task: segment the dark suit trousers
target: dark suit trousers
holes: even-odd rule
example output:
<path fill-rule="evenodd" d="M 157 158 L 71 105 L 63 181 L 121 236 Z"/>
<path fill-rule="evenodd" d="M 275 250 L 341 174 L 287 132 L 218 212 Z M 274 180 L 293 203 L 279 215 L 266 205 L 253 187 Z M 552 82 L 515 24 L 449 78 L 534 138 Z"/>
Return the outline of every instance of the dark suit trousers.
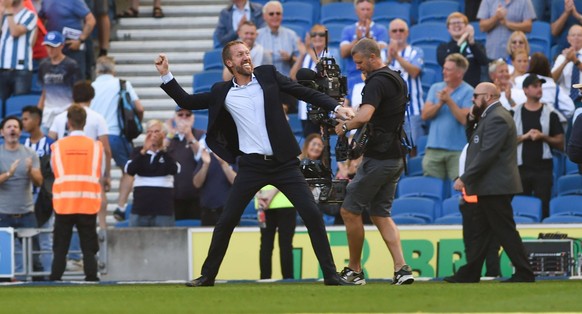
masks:
<path fill-rule="evenodd" d="M 277 230 L 279 235 L 278 239 L 279 245 L 281 270 L 283 279 L 294 279 L 293 254 L 293 247 L 292 243 L 296 225 L 296 210 L 293 208 L 278 208 L 274 209 L 269 209 L 265 211 L 266 221 L 266 227 L 261 229 L 260 260 L 260 279 L 270 279 L 272 275 L 272 255 L 274 247 L 274 240 Z"/>
<path fill-rule="evenodd" d="M 309 234 L 313 249 L 318 260 L 325 278 L 330 278 L 336 275 L 336 270 L 321 212 L 319 210 L 312 194 L 299 167 L 299 161 L 296 157 L 286 162 L 280 162 L 276 160 L 265 160 L 259 155 L 250 154 L 241 156 L 239 160 L 239 170 L 229 193 L 223 212 L 215 226 L 208 254 L 201 271 L 202 275 L 211 278 L 215 278 L 227 250 L 230 238 L 247 204 L 262 187 L 270 184 L 274 186 L 286 196 L 297 210 L 304 222 Z"/>
<path fill-rule="evenodd" d="M 474 235 L 476 230 L 474 219 L 475 213 L 478 209 L 478 203 L 471 203 L 463 202 L 460 206 L 460 211 L 462 216 L 463 234 L 463 238 L 465 249 L 465 254 L 466 260 L 470 260 L 475 253 L 476 249 L 476 245 L 473 242 L 475 239 Z M 492 235 L 489 243 L 485 261 L 486 265 L 486 276 L 491 277 L 496 277 L 500 276 L 500 260 L 499 251 L 500 247 L 499 242 L 496 237 Z"/>
<path fill-rule="evenodd" d="M 522 279 L 533 279 L 534 275 L 529 264 L 521 238 L 516 228 L 513 218 L 513 213 L 511 205 L 512 195 L 490 195 L 486 196 L 478 195 L 479 203 L 478 209 L 474 213 L 473 219 L 475 230 L 473 237 L 472 245 L 475 250 L 468 259 L 467 264 L 460 268 L 455 276 L 458 281 L 467 282 L 478 282 L 480 278 L 482 267 L 487 254 L 492 236 L 496 237 L 507 254 L 516 270 L 513 276 Z"/>

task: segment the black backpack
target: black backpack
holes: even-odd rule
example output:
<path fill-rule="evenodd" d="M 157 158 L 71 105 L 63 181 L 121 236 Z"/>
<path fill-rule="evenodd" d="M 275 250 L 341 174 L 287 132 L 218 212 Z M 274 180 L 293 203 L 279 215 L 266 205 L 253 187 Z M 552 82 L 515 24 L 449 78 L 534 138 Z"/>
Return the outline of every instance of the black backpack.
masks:
<path fill-rule="evenodd" d="M 139 117 L 136 109 L 131 100 L 130 94 L 128 92 L 126 88 L 126 80 L 120 80 L 120 87 L 118 107 L 118 118 L 119 126 L 121 130 L 121 136 L 125 137 L 129 141 L 131 141 L 139 136 L 143 132 L 143 128 Z"/>

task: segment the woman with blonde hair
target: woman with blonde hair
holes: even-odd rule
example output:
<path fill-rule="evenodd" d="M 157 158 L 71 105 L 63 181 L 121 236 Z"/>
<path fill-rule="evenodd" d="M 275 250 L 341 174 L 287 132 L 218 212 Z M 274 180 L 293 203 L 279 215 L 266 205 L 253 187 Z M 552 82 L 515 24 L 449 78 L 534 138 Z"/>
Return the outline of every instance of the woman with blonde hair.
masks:
<path fill-rule="evenodd" d="M 506 46 L 507 56 L 505 60 L 508 65 L 509 71 L 512 75 L 514 68 L 512 58 L 513 53 L 519 50 L 524 50 L 529 57 L 530 52 L 530 48 L 528 40 L 524 32 L 520 31 L 514 31 L 510 36 Z"/>

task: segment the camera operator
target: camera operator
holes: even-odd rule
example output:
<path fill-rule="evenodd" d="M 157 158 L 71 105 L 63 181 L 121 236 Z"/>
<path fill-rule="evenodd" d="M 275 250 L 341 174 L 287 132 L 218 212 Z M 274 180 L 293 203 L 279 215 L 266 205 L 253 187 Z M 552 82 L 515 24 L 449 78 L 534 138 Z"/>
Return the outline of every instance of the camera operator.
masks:
<path fill-rule="evenodd" d="M 355 117 L 349 121 L 339 123 L 334 130 L 340 136 L 352 129 L 358 128 L 369 122 L 372 126 L 372 132 L 361 164 L 347 189 L 347 193 L 340 212 L 346 226 L 350 256 L 348 267 L 344 268 L 340 275 L 347 281 L 362 285 L 366 283 L 361 265 L 361 257 L 364 240 L 364 229 L 361 216 L 363 211 L 367 210 L 383 238 L 393 258 L 395 272 L 392 285 L 412 284 L 414 280 L 410 267 L 405 263 L 397 227 L 390 217 L 392 204 L 398 179 L 403 171 L 403 153 L 401 149 L 400 134 L 404 120 L 408 93 L 406 85 L 398 73 L 391 70 L 381 61 L 379 47 L 375 41 L 366 38 L 357 42 L 350 52 L 357 68 L 367 76 L 363 92 L 362 103 Z"/>

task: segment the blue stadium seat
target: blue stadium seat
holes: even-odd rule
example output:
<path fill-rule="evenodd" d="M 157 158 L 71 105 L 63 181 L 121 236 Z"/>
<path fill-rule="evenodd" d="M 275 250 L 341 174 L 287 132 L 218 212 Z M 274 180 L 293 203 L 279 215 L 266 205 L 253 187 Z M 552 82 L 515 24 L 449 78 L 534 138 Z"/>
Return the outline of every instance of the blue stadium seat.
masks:
<path fill-rule="evenodd" d="M 442 77 L 442 66 L 438 63 L 437 56 L 437 45 L 421 45 L 420 48 L 422 48 L 424 55 L 424 61 L 423 70 L 429 68 L 427 69 L 432 69 L 437 73 L 441 73 L 441 76 L 437 75 L 436 76 L 437 79 Z"/>
<path fill-rule="evenodd" d="M 566 175 L 575 174 L 579 174 L 579 171 L 578 164 L 577 164 L 573 162 L 567 157 L 565 157 L 564 160 L 564 172 Z"/>
<path fill-rule="evenodd" d="M 447 18 L 449 14 L 460 10 L 459 2 L 442 0 L 443 1 L 434 1 L 424 2 L 419 5 L 418 11 L 418 15 L 419 23 L 434 22 L 445 23 Z"/>
<path fill-rule="evenodd" d="M 519 217 L 524 217 L 529 219 L 533 222 L 540 222 L 542 217 L 542 203 L 540 199 L 533 196 L 517 195 L 513 197 L 513 198 L 511 203 L 515 220 Z"/>
<path fill-rule="evenodd" d="M 428 135 L 424 135 L 417 138 L 416 146 L 417 148 L 417 156 L 424 156 L 426 148 L 428 137 Z"/>
<path fill-rule="evenodd" d="M 555 216 L 569 215 L 572 216 L 582 216 L 582 195 L 567 195 L 563 196 L 559 196 L 554 198 L 550 201 L 550 217 Z"/>
<path fill-rule="evenodd" d="M 439 217 L 442 200 L 447 197 L 445 187 L 444 180 L 438 178 L 423 176 L 418 176 L 414 177 L 405 177 L 400 179 L 397 188 L 397 192 L 398 198 L 419 197 L 433 199 L 436 203 L 436 208 L 437 217 Z"/>
<path fill-rule="evenodd" d="M 308 4 L 312 6 L 311 11 L 313 12 L 312 17 L 312 23 L 318 23 L 320 19 L 321 4 L 320 1 L 316 0 L 283 0 L 285 1 L 280 1 L 285 4 L 290 3 L 303 3 Z M 284 6 L 284 19 L 287 15 L 287 11 Z"/>
<path fill-rule="evenodd" d="M 423 68 L 421 74 L 421 83 L 424 95 L 427 95 L 430 88 L 433 84 L 437 82 L 442 81 L 442 73 L 438 74 L 437 73 L 434 69 L 430 68 Z M 441 77 L 441 79 L 438 78 Z"/>
<path fill-rule="evenodd" d="M 399 18 L 405 21 L 409 25 L 411 25 L 410 20 L 411 22 L 410 16 L 411 6 L 409 3 L 395 2 L 379 2 L 374 7 L 374 14 L 372 18 L 374 22 L 378 23 L 388 28 L 389 23 L 395 18 Z"/>
<path fill-rule="evenodd" d="M 441 217 L 452 216 L 461 216 L 460 207 L 460 195 L 456 195 L 446 199 L 442 201 L 442 213 Z"/>
<path fill-rule="evenodd" d="M 357 17 L 354 11 L 354 7 L 353 3 L 341 2 L 335 2 L 326 4 L 321 7 L 321 12 L 320 23 L 324 24 L 333 23 L 352 24 L 357 22 Z"/>
<path fill-rule="evenodd" d="M 341 42 L 342 32 L 346 25 L 345 24 L 333 23 L 329 23 L 324 25 L 327 28 L 328 32 L 328 45 L 331 46 L 339 46 Z M 339 57 L 339 55 L 335 57 Z"/>
<path fill-rule="evenodd" d="M 5 116 L 15 115 L 16 116 L 21 116 L 22 112 L 22 108 L 30 105 L 33 106 L 37 106 L 41 95 L 35 94 L 28 94 L 24 95 L 12 96 L 6 100 L 5 105 Z"/>
<path fill-rule="evenodd" d="M 241 219 L 239 225 L 242 226 L 258 226 L 257 215 L 257 210 L 256 212 L 254 197 L 247 205 L 241 217 Z"/>
<path fill-rule="evenodd" d="M 530 55 L 537 52 L 541 53 L 547 56 L 546 52 L 550 50 L 545 46 L 542 45 L 538 43 L 531 43 L 529 44 L 530 48 Z"/>
<path fill-rule="evenodd" d="M 445 225 L 456 224 L 462 224 L 463 220 L 462 216 L 460 215 L 449 215 L 441 217 L 435 219 L 434 224 L 441 224 Z"/>
<path fill-rule="evenodd" d="M 283 25 L 282 26 L 286 27 L 294 31 L 301 40 L 303 43 L 306 34 L 309 30 L 309 28 L 307 28 L 301 23 L 289 22 L 285 22 L 281 24 Z"/>
<path fill-rule="evenodd" d="M 294 113 L 296 114 L 288 114 L 288 121 L 292 131 L 295 135 L 301 135 L 302 133 L 302 128 L 301 121 L 298 116 L 298 114 Z"/>
<path fill-rule="evenodd" d="M 395 224 L 400 225 L 423 225 L 428 223 L 424 220 L 424 219 L 416 217 L 399 215 L 400 216 L 393 216 L 391 217 Z"/>
<path fill-rule="evenodd" d="M 203 114 L 195 114 L 194 127 L 195 129 L 206 130 L 207 130 L 208 124 L 208 116 Z"/>
<path fill-rule="evenodd" d="M 314 5 L 310 3 L 304 2 L 286 2 L 282 4 L 283 8 L 283 25 L 291 25 L 302 26 L 305 31 L 302 35 L 299 36 L 302 41 L 305 37 L 305 33 L 308 32 L 314 23 Z M 312 11 L 312 14 L 306 14 Z"/>
<path fill-rule="evenodd" d="M 436 202 L 432 199 L 420 197 L 411 197 L 407 198 L 401 198 L 393 200 L 391 215 L 393 219 L 400 217 L 411 217 L 418 218 L 424 220 L 424 223 L 431 223 L 434 221 L 436 206 Z"/>
<path fill-rule="evenodd" d="M 203 67 L 204 71 L 211 70 L 222 70 L 224 66 L 222 60 L 222 49 L 212 49 L 214 50 L 207 51 L 204 53 L 203 60 Z"/>
<path fill-rule="evenodd" d="M 582 175 L 576 174 L 569 175 L 565 175 L 558 178 L 557 185 L 558 185 L 557 189 L 557 193 L 559 196 L 570 195 L 582 195 Z"/>
<path fill-rule="evenodd" d="M 549 22 L 539 21 L 537 20 L 532 23 L 532 31 L 526 35 L 531 49 L 533 45 L 538 45 L 543 48 L 542 53 L 547 56 L 550 56 L 551 40 L 552 39 L 551 34 L 551 30 Z"/>
<path fill-rule="evenodd" d="M 193 75 L 193 89 L 194 93 L 209 92 L 214 83 L 222 81 L 222 70 L 210 70 L 208 71 L 204 71 Z"/>
<path fill-rule="evenodd" d="M 548 217 L 543 220 L 543 223 L 582 223 L 582 218 L 581 216 L 561 215 L 559 216 L 552 216 Z"/>
<path fill-rule="evenodd" d="M 40 83 L 39 84 L 38 75 L 35 73 L 33 73 L 32 79 L 31 90 L 31 94 L 39 94 L 39 96 L 42 92 L 42 87 Z"/>
<path fill-rule="evenodd" d="M 417 156 L 409 159 L 408 159 L 407 163 L 408 173 L 405 175 L 409 177 L 416 176 L 422 176 L 423 174 L 422 162 L 423 156 Z"/>
<path fill-rule="evenodd" d="M 197 227 L 201 226 L 201 220 L 197 219 L 186 219 L 184 220 L 176 220 L 175 222 L 175 226 L 178 227 Z"/>
<path fill-rule="evenodd" d="M 534 219 L 530 217 L 520 216 L 515 216 L 514 214 L 514 220 L 516 224 L 530 224 L 537 223 Z"/>
<path fill-rule="evenodd" d="M 449 34 L 445 24 L 443 23 L 426 22 L 426 23 L 419 24 L 413 25 L 410 29 L 409 41 L 411 45 L 436 45 L 450 41 L 450 34 Z"/>

